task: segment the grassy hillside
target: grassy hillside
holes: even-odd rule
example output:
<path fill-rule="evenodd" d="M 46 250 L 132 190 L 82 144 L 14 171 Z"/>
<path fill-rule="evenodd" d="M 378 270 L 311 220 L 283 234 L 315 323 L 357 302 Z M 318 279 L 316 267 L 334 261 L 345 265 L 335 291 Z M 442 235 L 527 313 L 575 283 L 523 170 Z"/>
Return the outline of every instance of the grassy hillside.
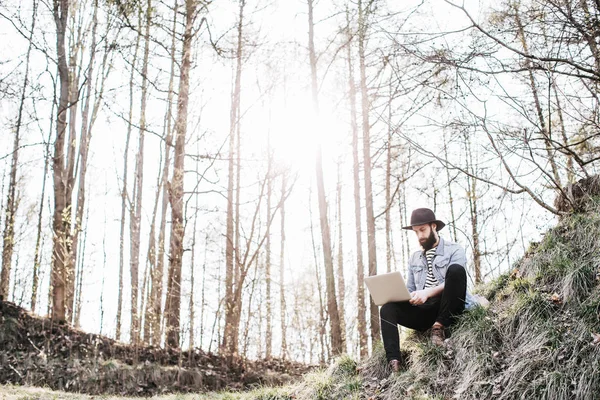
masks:
<path fill-rule="evenodd" d="M 533 244 L 512 271 L 479 289 L 492 303 L 488 309 L 478 307 L 464 314 L 446 347 L 440 348 L 431 345 L 425 336 L 411 335 L 402 345 L 407 353 L 408 365 L 404 372 L 390 376 L 387 370 L 383 349 L 378 347 L 371 358 L 357 368 L 356 363 L 348 357 L 341 357 L 332 368 L 312 373 L 296 386 L 255 393 L 253 399 L 445 399 L 449 398 L 462 399 L 600 399 L 600 319 L 600 218 L 598 202 L 592 201 L 584 211 L 564 217 L 557 226 L 549 231 L 540 243 Z"/>

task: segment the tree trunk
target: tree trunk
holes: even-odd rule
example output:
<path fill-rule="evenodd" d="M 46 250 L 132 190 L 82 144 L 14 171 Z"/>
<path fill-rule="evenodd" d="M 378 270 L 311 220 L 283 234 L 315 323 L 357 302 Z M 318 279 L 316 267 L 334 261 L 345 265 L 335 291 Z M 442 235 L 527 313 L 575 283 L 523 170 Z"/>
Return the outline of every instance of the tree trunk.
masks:
<path fill-rule="evenodd" d="M 481 255 L 479 243 L 478 217 L 476 184 L 477 180 L 467 175 L 468 188 L 467 195 L 469 203 L 473 241 L 473 255 L 475 278 L 475 283 L 478 284 L 482 282 L 481 263 Z M 467 133 L 465 136 L 465 154 L 467 162 L 467 169 L 472 176 L 476 176 L 475 171 L 470 140 Z"/>
<path fill-rule="evenodd" d="M 61 322 L 66 322 L 66 284 L 68 265 L 70 260 L 68 244 L 70 240 L 70 229 L 69 216 L 70 194 L 67 190 L 66 176 L 64 155 L 65 139 L 67 124 L 66 117 L 69 106 L 69 74 L 65 46 L 66 24 L 69 12 L 69 0 L 53 0 L 53 15 L 57 31 L 57 55 L 60 89 L 57 112 L 56 137 L 54 145 L 53 166 L 54 198 L 53 233 L 52 268 L 51 282 L 52 292 L 52 319 Z"/>
<path fill-rule="evenodd" d="M 319 272 L 319 266 L 317 252 L 317 248 L 314 235 L 314 231 L 312 211 L 312 189 L 309 189 L 309 204 L 310 226 L 315 272 L 317 286 L 317 290 L 319 298 L 319 328 L 317 334 L 320 345 L 320 361 L 321 365 L 324 365 L 326 360 L 325 355 L 325 344 L 326 322 L 327 324 L 324 308 L 323 294 L 321 280 Z"/>
<path fill-rule="evenodd" d="M 451 224 L 453 236 L 453 240 L 457 242 L 457 234 L 456 221 L 454 207 L 454 201 L 452 193 L 452 181 L 450 175 L 450 169 L 445 167 L 447 180 L 448 189 L 449 201 L 451 216 Z M 444 130 L 443 135 L 444 156 L 447 161 L 448 159 L 448 153 L 446 136 L 446 132 Z"/>
<path fill-rule="evenodd" d="M 365 359 L 368 354 L 368 338 L 365 319 L 366 311 L 364 293 L 364 271 L 362 241 L 362 225 L 361 208 L 360 185 L 360 163 L 358 155 L 358 133 L 356 103 L 356 89 L 354 79 L 354 72 L 352 62 L 352 45 L 350 27 L 348 22 L 348 37 L 347 54 L 348 60 L 349 82 L 350 117 L 352 136 L 353 172 L 354 194 L 354 203 L 356 234 L 356 244 L 357 266 L 356 274 L 357 278 L 357 325 L 359 337 L 360 355 L 361 359 Z"/>
<path fill-rule="evenodd" d="M 87 232 L 89 217 L 89 203 L 85 212 L 86 220 L 84 225 L 83 225 L 85 229 L 82 242 L 82 246 L 78 263 L 76 285 L 75 298 L 74 315 L 73 323 L 76 328 L 80 328 L 80 321 L 82 302 L 82 290 L 85 268 L 84 270 L 85 251 L 87 239 Z"/>
<path fill-rule="evenodd" d="M 36 241 L 34 255 L 32 288 L 31 307 L 32 312 L 36 312 L 39 284 L 39 271 L 41 262 L 41 258 L 40 254 L 42 246 L 42 225 L 44 204 L 46 187 L 46 181 L 50 156 L 50 143 L 53 129 L 54 115 L 54 110 L 56 103 L 56 96 L 54 96 L 54 100 L 51 109 L 50 127 L 45 149 L 44 166 L 42 185 L 42 190 L 38 214 Z M 56 83 L 54 86 L 54 92 L 56 92 Z"/>
<path fill-rule="evenodd" d="M 88 159 L 89 147 L 92 135 L 92 131 L 94 119 L 90 120 L 90 111 L 92 99 L 92 85 L 94 69 L 94 65 L 97 49 L 96 35 L 98 23 L 98 3 L 94 0 L 94 5 L 89 64 L 88 63 L 86 82 L 86 94 L 85 101 L 82 112 L 81 131 L 79 145 L 79 176 L 78 183 L 77 204 L 72 236 L 72 261 L 73 265 L 81 265 L 80 271 L 83 272 L 84 256 L 78 254 L 79 234 L 82 230 L 81 226 L 84 215 L 85 203 L 86 178 Z M 81 302 L 79 289 L 75 287 L 74 297 L 75 305 L 72 320 L 77 328 L 79 324 L 78 306 L 80 307 Z M 93 111 L 95 112 L 99 106 L 100 101 L 102 94 L 100 93 L 96 98 Z M 82 278 L 77 270 L 75 276 L 75 281 L 78 287 L 82 282 Z M 106 57 L 103 65 L 104 69 L 106 65 Z"/>
<path fill-rule="evenodd" d="M 163 182 L 162 193 L 161 220 L 158 236 L 158 246 L 156 266 L 152 279 L 151 300 L 151 311 L 150 326 L 151 336 L 148 340 L 155 345 L 160 345 L 161 341 L 161 326 L 163 287 L 166 223 L 169 199 L 167 182 L 169 174 L 171 160 L 172 134 L 171 120 L 172 122 L 172 107 L 174 91 L 173 89 L 176 64 L 175 62 L 176 46 L 176 33 L 178 10 L 178 4 L 176 1 L 173 12 L 172 38 L 171 47 L 171 69 L 169 83 L 169 91 L 167 97 L 167 110 L 164 118 L 165 122 L 166 137 L 164 147 L 165 157 L 161 178 Z"/>
<path fill-rule="evenodd" d="M 201 294 L 200 317 L 200 325 L 199 329 L 200 333 L 200 340 L 201 338 L 200 347 L 201 347 L 204 336 L 204 324 L 205 302 L 205 286 L 207 257 L 208 243 L 208 233 L 206 233 L 204 244 L 205 245 L 204 250 L 204 260 L 202 268 L 202 277 Z M 219 296 L 216 297 L 219 298 Z"/>
<path fill-rule="evenodd" d="M 391 218 L 390 214 L 391 196 L 391 181 L 392 141 L 392 102 L 393 98 L 392 87 L 392 76 L 391 74 L 389 83 L 388 112 L 388 121 L 387 126 L 388 130 L 386 152 L 386 165 L 385 188 L 386 203 L 385 216 L 385 225 L 386 247 L 386 264 L 388 273 L 392 272 L 393 247 L 391 233 Z"/>
<path fill-rule="evenodd" d="M 5 224 L 3 236 L 2 266 L 0 274 L 0 298 L 8 299 L 8 291 L 10 279 L 10 274 L 14 244 L 14 229 L 15 215 L 17 211 L 18 203 L 16 195 L 18 160 L 23 112 L 27 94 L 27 89 L 29 82 L 29 67 L 31 51 L 33 46 L 33 35 L 35 28 L 37 9 L 37 1 L 33 1 L 32 19 L 29 37 L 29 41 L 25 63 L 25 73 L 17 117 L 13 145 L 13 149 L 8 191 L 5 212 L 6 214 L 4 222 Z M 34 301 L 31 309 L 35 309 Z M 34 281 L 37 275 L 34 271 Z"/>
<path fill-rule="evenodd" d="M 195 283 L 196 249 L 197 225 L 199 204 L 198 193 L 194 194 L 195 199 L 194 218 L 192 234 L 191 255 L 190 293 L 189 306 L 189 348 L 191 350 L 195 347 L 195 343 L 194 337 L 195 333 L 194 325 L 195 321 L 195 314 L 194 293 Z M 196 176 L 200 176 L 199 169 L 199 158 L 196 158 L 195 169 Z M 196 143 L 196 153 L 199 154 L 199 140 Z M 190 351 L 190 358 L 192 352 Z"/>
<path fill-rule="evenodd" d="M 340 321 L 340 328 L 342 336 L 342 348 L 345 353 L 346 351 L 346 334 L 345 311 L 345 285 L 344 270 L 343 266 L 344 262 L 343 253 L 342 207 L 342 189 L 341 166 L 341 158 L 338 162 L 337 202 L 338 226 L 338 264 L 337 266 L 339 309 Z"/>
<path fill-rule="evenodd" d="M 558 91 L 555 79 L 553 76 L 552 83 L 552 88 L 554 93 L 561 131 L 562 145 L 567 149 L 569 145 L 569 142 L 565 126 L 561 103 L 558 95 Z M 575 183 L 575 178 L 574 167 L 572 154 L 566 154 L 567 162 L 566 168 L 567 172 L 567 177 L 568 183 Z"/>
<path fill-rule="evenodd" d="M 335 283 L 330 231 L 327 212 L 327 205 L 325 197 L 325 190 L 323 178 L 322 157 L 322 151 L 320 143 L 317 148 L 316 161 L 316 168 L 318 199 L 325 271 L 327 296 L 327 310 L 329 315 L 331 342 L 333 355 L 337 355 L 341 354 L 343 347 L 343 341 L 340 324 L 339 312 L 336 297 Z M 308 0 L 309 36 L 309 57 L 310 57 L 312 97 L 315 117 L 319 115 L 317 80 L 316 59 L 314 40 L 313 0 Z"/>
<path fill-rule="evenodd" d="M 69 63 L 70 75 L 69 90 L 69 124 L 68 122 L 69 135 L 67 144 L 66 187 L 66 205 L 65 209 L 67 213 L 69 229 L 69 240 L 66 242 L 67 246 L 67 253 L 69 258 L 65 265 L 65 301 L 66 315 L 68 322 L 73 320 L 75 285 L 75 269 L 77 256 L 76 251 L 76 246 L 77 242 L 74 239 L 74 233 L 77 229 L 77 224 L 74 218 L 72 199 L 72 194 L 75 183 L 76 154 L 77 152 L 76 142 L 77 132 L 77 117 L 78 105 L 80 101 L 79 85 L 81 72 L 83 63 L 83 38 L 82 34 L 83 26 L 80 22 L 77 26 L 76 23 L 76 7 L 71 15 L 71 31 L 75 34 L 68 36 L 70 38 L 69 47 L 70 56 Z M 78 64 L 78 55 L 80 59 Z"/>
<path fill-rule="evenodd" d="M 143 193 L 144 146 L 146 130 L 146 111 L 148 84 L 148 67 L 150 36 L 151 17 L 152 5 L 151 0 L 147 1 L 145 26 L 143 59 L 141 75 L 142 79 L 140 113 L 138 150 L 136 158 L 136 164 L 134 178 L 134 196 L 130 219 L 130 236 L 131 234 L 130 253 L 131 299 L 131 316 L 130 335 L 132 344 L 137 345 L 139 341 L 139 314 L 138 310 L 139 302 L 139 266 L 141 222 Z"/>
<path fill-rule="evenodd" d="M 185 147 L 189 93 L 189 75 L 191 67 L 191 48 L 193 37 L 193 22 L 197 4 L 195 0 L 186 0 L 185 18 L 186 18 L 183 40 L 182 60 L 180 74 L 177 121 L 175 126 L 176 132 L 176 138 L 174 154 L 174 166 L 173 177 L 170 184 L 169 196 L 172 213 L 172 225 L 170 245 L 169 269 L 170 281 L 168 287 L 170 291 L 167 295 L 167 310 L 166 314 L 167 338 L 167 346 L 174 348 L 179 348 L 180 342 L 179 338 L 180 330 L 180 305 L 181 273 L 183 250 L 184 227 L 183 220 L 184 168 Z"/>
<path fill-rule="evenodd" d="M 281 198 L 281 207 L 280 214 L 281 220 L 280 243 L 280 305 L 281 331 L 282 344 L 281 353 L 281 358 L 286 359 L 288 355 L 287 342 L 286 310 L 285 289 L 285 281 L 284 277 L 285 259 L 284 255 L 285 253 L 285 197 L 287 176 L 285 172 L 282 175 Z"/>
<path fill-rule="evenodd" d="M 129 146 L 133 123 L 133 103 L 134 77 L 136 69 L 139 44 L 141 35 L 137 34 L 133 60 L 132 59 L 129 87 L 129 106 L 128 125 L 124 153 L 123 176 L 123 185 L 121 195 L 121 208 L 120 231 L 120 250 L 119 273 L 119 285 L 117 305 L 116 326 L 116 339 L 121 341 L 123 292 L 123 275 L 125 259 L 124 258 L 125 236 L 125 225 L 127 205 L 129 198 L 127 190 L 128 178 L 128 172 Z"/>
<path fill-rule="evenodd" d="M 366 32 L 367 28 L 366 17 L 368 10 L 363 10 L 362 0 L 358 0 L 358 33 L 359 55 L 362 116 L 363 140 L 363 167 L 365 186 L 368 250 L 368 270 L 370 276 L 377 274 L 376 240 L 375 233 L 375 220 L 373 208 L 373 200 L 371 176 L 370 131 L 369 113 L 370 107 L 370 102 L 368 96 L 366 80 L 365 52 Z M 378 340 L 380 336 L 379 311 L 373 300 L 369 296 L 370 306 L 370 317 L 371 335 L 373 341 Z"/>
<path fill-rule="evenodd" d="M 244 333 L 243 342 L 244 343 L 242 355 L 244 359 L 248 359 L 248 351 L 250 338 L 250 334 L 251 320 L 253 316 L 252 307 L 252 303 L 254 295 L 257 279 L 257 275 L 259 268 L 258 261 L 258 257 L 257 257 L 253 276 L 249 295 L 246 322 L 244 329 Z M 258 327 L 259 331 L 257 336 L 259 340 L 258 340 L 259 346 L 258 352 L 260 357 L 262 340 L 260 340 L 263 337 L 261 332 L 262 322 L 262 312 L 263 308 L 259 306 L 258 309 L 259 314 Z M 259 301 L 259 304 L 262 304 L 262 297 Z M 259 284 L 259 292 L 261 291 Z M 265 356 L 265 358 L 269 358 L 269 356 Z"/>
<path fill-rule="evenodd" d="M 270 227 L 268 224 L 266 234 L 266 255 L 265 266 L 266 300 L 266 332 L 265 337 L 266 341 L 265 345 L 266 345 L 265 357 L 269 360 L 272 356 L 272 310 L 271 287 L 271 240 Z M 268 134 L 268 146 L 267 150 L 268 156 L 267 187 L 267 219 L 271 212 L 272 180 L 272 159 L 270 139 L 270 131 Z"/>
<path fill-rule="evenodd" d="M 229 355 L 233 355 L 237 353 L 238 346 L 235 322 L 235 315 L 238 311 L 234 299 L 234 294 L 233 289 L 234 283 L 234 278 L 237 274 L 239 263 L 238 257 L 234 257 L 234 250 L 237 254 L 238 249 L 234 249 L 234 243 L 237 230 L 234 233 L 234 178 L 235 136 L 239 122 L 239 113 L 241 90 L 242 60 L 242 54 L 243 12 L 245 4 L 245 0 L 240 0 L 239 5 L 239 16 L 237 30 L 236 73 L 234 88 L 232 95 L 230 115 L 229 164 L 226 228 L 226 252 L 225 303 L 225 323 L 223 339 L 221 346 L 222 351 Z"/>

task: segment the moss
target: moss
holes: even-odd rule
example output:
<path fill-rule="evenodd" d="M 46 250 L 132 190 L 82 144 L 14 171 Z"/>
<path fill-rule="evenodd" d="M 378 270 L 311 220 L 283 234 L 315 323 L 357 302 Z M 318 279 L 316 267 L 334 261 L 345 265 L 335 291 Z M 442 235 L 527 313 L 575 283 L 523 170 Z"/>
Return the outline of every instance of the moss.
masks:
<path fill-rule="evenodd" d="M 363 389 L 363 385 L 362 381 L 359 377 L 355 377 L 345 382 L 343 386 L 343 390 L 351 393 L 355 392 L 359 392 Z"/>
<path fill-rule="evenodd" d="M 331 373 L 333 376 L 346 377 L 351 377 L 356 376 L 357 372 L 357 365 L 356 361 L 346 354 L 336 359 L 331 369 Z"/>
<path fill-rule="evenodd" d="M 510 292 L 525 293 L 529 292 L 532 288 L 532 283 L 529 279 L 520 277 L 522 278 L 516 278 L 510 281 L 510 282 L 507 288 Z"/>
<path fill-rule="evenodd" d="M 477 292 L 491 301 L 495 299 L 500 292 L 505 289 L 509 282 L 510 274 L 506 273 L 501 275 L 493 280 L 489 283 L 478 288 Z"/>

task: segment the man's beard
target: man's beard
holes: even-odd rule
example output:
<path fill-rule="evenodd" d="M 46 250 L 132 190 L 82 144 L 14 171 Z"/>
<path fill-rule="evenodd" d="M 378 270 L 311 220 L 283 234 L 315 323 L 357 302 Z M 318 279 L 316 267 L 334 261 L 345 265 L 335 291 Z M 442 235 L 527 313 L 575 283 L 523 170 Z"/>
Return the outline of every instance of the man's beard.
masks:
<path fill-rule="evenodd" d="M 423 242 L 420 243 L 425 251 L 427 251 L 433 248 L 433 247 L 436 242 L 436 238 L 433 229 L 431 229 L 429 237 Z"/>

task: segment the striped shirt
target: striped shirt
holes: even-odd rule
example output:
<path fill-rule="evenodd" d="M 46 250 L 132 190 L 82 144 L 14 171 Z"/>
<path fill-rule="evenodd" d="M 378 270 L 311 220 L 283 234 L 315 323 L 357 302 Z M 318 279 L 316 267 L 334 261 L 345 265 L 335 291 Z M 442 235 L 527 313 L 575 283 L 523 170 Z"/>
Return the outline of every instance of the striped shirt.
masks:
<path fill-rule="evenodd" d="M 427 263 L 427 274 L 425 288 L 434 287 L 440 285 L 433 273 L 433 261 L 435 257 L 436 253 L 437 246 L 425 252 Z"/>

